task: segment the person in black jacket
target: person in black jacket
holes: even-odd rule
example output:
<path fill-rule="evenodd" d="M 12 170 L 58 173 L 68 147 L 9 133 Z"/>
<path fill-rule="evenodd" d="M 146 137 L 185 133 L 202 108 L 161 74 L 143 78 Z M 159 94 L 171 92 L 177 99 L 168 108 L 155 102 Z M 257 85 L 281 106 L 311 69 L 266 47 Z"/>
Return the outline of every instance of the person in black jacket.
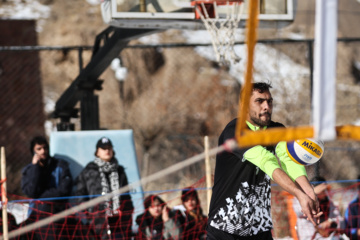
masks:
<path fill-rule="evenodd" d="M 281 187 L 296 197 L 299 201 L 303 212 L 311 222 L 315 225 L 322 213 L 319 207 L 319 202 L 307 177 L 305 167 L 292 161 L 286 153 L 286 142 L 281 142 L 274 146 L 263 146 L 259 145 L 249 148 L 239 148 L 232 151 L 226 151 L 219 153 L 216 157 L 216 162 L 213 188 L 208 218 L 207 231 L 207 240 L 227 239 L 231 240 L 244 239 L 257 239 L 268 240 L 272 239 L 271 198 L 271 190 L 270 179 L 274 180 Z M 246 123 L 249 129 L 253 131 L 266 131 L 270 128 L 285 127 L 280 123 L 272 121 L 273 98 L 270 92 L 271 84 L 264 82 L 253 83 L 252 91 L 247 108 Z M 237 119 L 234 119 L 225 127 L 219 138 L 219 146 L 225 144 L 227 140 L 234 139 Z M 282 165 L 278 164 L 277 156 Z"/>
<path fill-rule="evenodd" d="M 72 187 L 72 177 L 67 162 L 63 160 L 54 158 L 49 155 L 49 145 L 46 139 L 42 136 L 38 136 L 33 138 L 30 144 L 30 149 L 32 156 L 32 162 L 25 167 L 22 172 L 21 186 L 22 190 L 28 197 L 36 199 L 49 198 L 59 198 L 69 196 L 71 195 Z M 66 207 L 67 199 L 55 200 L 48 201 L 44 200 L 31 202 L 29 206 L 29 218 L 27 223 L 41 219 L 64 210 Z M 59 233 L 57 227 L 60 223 L 55 223 L 53 226 L 49 225 L 41 228 L 38 236 L 40 239 L 45 237 L 48 239 L 58 239 Z"/>
<path fill-rule="evenodd" d="M 112 143 L 110 139 L 106 137 L 101 137 L 96 144 L 95 160 L 87 164 L 87 165 L 78 176 L 76 186 L 77 202 L 80 203 L 100 195 L 104 195 L 127 185 L 128 185 L 127 177 L 123 166 L 119 165 L 114 152 Z M 95 206 L 88 209 L 89 224 L 94 231 L 97 238 L 106 239 L 131 239 L 132 232 L 131 228 L 132 222 L 132 214 L 134 209 L 130 194 L 126 193 L 119 196 L 112 197 L 112 199 Z"/>

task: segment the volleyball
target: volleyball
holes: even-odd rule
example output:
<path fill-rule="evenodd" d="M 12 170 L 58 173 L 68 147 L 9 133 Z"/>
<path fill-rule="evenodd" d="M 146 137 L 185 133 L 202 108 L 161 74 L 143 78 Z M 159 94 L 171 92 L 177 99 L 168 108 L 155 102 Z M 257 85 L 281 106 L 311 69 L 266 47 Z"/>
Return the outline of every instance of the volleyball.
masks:
<path fill-rule="evenodd" d="M 294 141 L 291 141 L 287 142 L 286 147 L 287 152 L 290 158 L 295 162 L 302 165 L 306 166 L 311 165 L 319 161 L 323 155 L 324 151 L 324 145 L 322 141 L 308 138 L 309 139 L 302 139 Z"/>

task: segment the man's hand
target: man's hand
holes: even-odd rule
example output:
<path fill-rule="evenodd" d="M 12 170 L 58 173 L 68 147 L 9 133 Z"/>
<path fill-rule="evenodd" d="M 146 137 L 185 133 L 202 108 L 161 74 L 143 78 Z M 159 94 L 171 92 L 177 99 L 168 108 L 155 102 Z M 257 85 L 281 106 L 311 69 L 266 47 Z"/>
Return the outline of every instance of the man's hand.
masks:
<path fill-rule="evenodd" d="M 311 199 L 308 195 L 302 192 L 300 192 L 296 195 L 295 195 L 297 199 L 298 199 L 301 206 L 302 210 L 301 210 L 304 215 L 308 220 L 312 222 L 314 226 L 318 226 L 316 225 L 319 224 L 320 219 L 318 218 L 324 213 L 320 210 L 319 205 L 319 204 L 316 198 L 316 200 Z"/>
<path fill-rule="evenodd" d="M 42 158 L 41 157 L 41 156 L 35 153 L 32 160 L 32 164 L 34 165 L 38 164 L 42 167 L 44 167 L 46 163 L 46 160 Z"/>
<path fill-rule="evenodd" d="M 36 165 L 40 160 L 41 159 L 39 155 L 35 153 L 32 159 L 32 164 Z"/>
<path fill-rule="evenodd" d="M 315 192 L 313 187 L 306 176 L 301 176 L 297 178 L 295 182 L 304 193 L 312 200 L 313 200 L 315 212 L 316 212 L 314 215 L 314 212 L 312 218 L 308 216 L 305 212 L 303 207 L 302 206 L 302 211 L 305 217 L 309 220 L 316 226 L 315 223 L 318 224 L 319 224 L 320 219 L 319 218 L 323 213 L 320 208 L 319 202 L 318 200 L 317 193 Z M 300 199 L 298 197 L 299 201 L 300 203 Z"/>
<path fill-rule="evenodd" d="M 319 221 L 319 217 L 323 214 L 320 210 L 318 200 L 314 192 L 312 186 L 308 182 L 306 176 L 296 178 L 296 184 L 290 178 L 282 169 L 278 168 L 279 169 L 275 169 L 272 176 L 274 181 L 277 183 L 285 190 L 296 197 L 298 199 L 302 209 L 302 211 L 305 217 L 312 222 L 315 227 Z M 307 184 L 304 184 L 303 181 L 307 181 Z"/>

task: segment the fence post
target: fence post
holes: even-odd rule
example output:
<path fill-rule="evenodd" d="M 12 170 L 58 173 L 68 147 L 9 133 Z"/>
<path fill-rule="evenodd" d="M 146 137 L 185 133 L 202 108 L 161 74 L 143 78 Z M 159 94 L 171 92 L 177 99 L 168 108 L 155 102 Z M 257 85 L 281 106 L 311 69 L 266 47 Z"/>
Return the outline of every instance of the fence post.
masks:
<path fill-rule="evenodd" d="M 7 207 L 7 200 L 6 193 L 7 195 L 6 182 L 6 167 L 5 148 L 3 147 L 1 147 L 1 190 L 2 206 L 2 210 L 3 234 L 3 239 L 8 240 L 8 226 Z"/>
<path fill-rule="evenodd" d="M 211 187 L 212 183 L 211 178 L 211 168 L 210 164 L 209 147 L 209 143 L 208 136 L 205 136 L 204 138 L 205 158 L 206 176 L 206 186 L 208 190 L 207 191 L 207 205 L 209 210 L 210 205 L 211 195 L 212 194 Z"/>

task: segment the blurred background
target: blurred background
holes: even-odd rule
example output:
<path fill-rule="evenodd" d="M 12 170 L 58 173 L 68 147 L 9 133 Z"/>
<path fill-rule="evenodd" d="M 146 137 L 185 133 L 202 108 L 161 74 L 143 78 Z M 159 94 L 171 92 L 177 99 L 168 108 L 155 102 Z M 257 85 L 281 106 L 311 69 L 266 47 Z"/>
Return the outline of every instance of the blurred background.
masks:
<path fill-rule="evenodd" d="M 205 31 L 177 30 L 172 29 L 151 34 L 131 41 L 98 78 L 103 81 L 101 88 L 95 91 L 99 101 L 99 129 L 133 129 L 140 174 L 144 177 L 204 151 L 204 137 L 209 136 L 210 148 L 216 147 L 218 137 L 225 125 L 237 115 L 239 94 L 242 86 L 246 61 L 244 39 L 245 29 L 237 29 L 234 51 L 242 60 L 238 63 L 225 67 L 216 62 L 209 34 Z M 92 57 L 96 36 L 109 27 L 102 21 L 99 2 L 80 0 L 67 1 L 53 0 L 2 0 L 0 6 L 0 145 L 5 147 L 7 163 L 7 185 L 9 197 L 24 196 L 20 189 L 21 169 L 32 160 L 28 144 L 34 135 L 44 135 L 48 137 L 52 131 L 58 131 L 60 116 L 54 116 L 55 104 Z M 281 122 L 287 126 L 311 125 L 311 112 L 315 6 L 315 0 L 297 1 L 295 21 L 285 28 L 259 29 L 254 68 L 254 81 L 271 81 L 273 86 L 274 107 L 273 120 Z M 336 101 L 336 110 L 337 125 L 353 124 L 359 126 L 360 95 L 360 3 L 355 0 L 340 0 L 338 8 L 338 27 Z M 319 164 L 308 167 L 309 178 L 319 174 L 332 182 L 334 189 L 346 189 L 347 196 L 341 193 L 338 202 L 345 207 L 355 194 L 353 188 L 347 189 L 360 174 L 360 145 L 358 141 L 337 141 L 325 142 L 325 154 Z M 181 170 L 175 174 L 142 187 L 145 192 L 168 191 L 162 197 L 175 205 L 179 203 L 179 189 L 189 186 L 204 188 L 205 164 L 201 162 Z M 74 114 L 69 121 L 75 131 L 82 131 L 80 105 L 78 102 Z M 205 188 L 201 197 L 204 210 L 207 214 Z M 212 156 L 211 163 L 213 173 L 215 160 Z M 120 164 L 127 159 L 119 159 Z"/>

